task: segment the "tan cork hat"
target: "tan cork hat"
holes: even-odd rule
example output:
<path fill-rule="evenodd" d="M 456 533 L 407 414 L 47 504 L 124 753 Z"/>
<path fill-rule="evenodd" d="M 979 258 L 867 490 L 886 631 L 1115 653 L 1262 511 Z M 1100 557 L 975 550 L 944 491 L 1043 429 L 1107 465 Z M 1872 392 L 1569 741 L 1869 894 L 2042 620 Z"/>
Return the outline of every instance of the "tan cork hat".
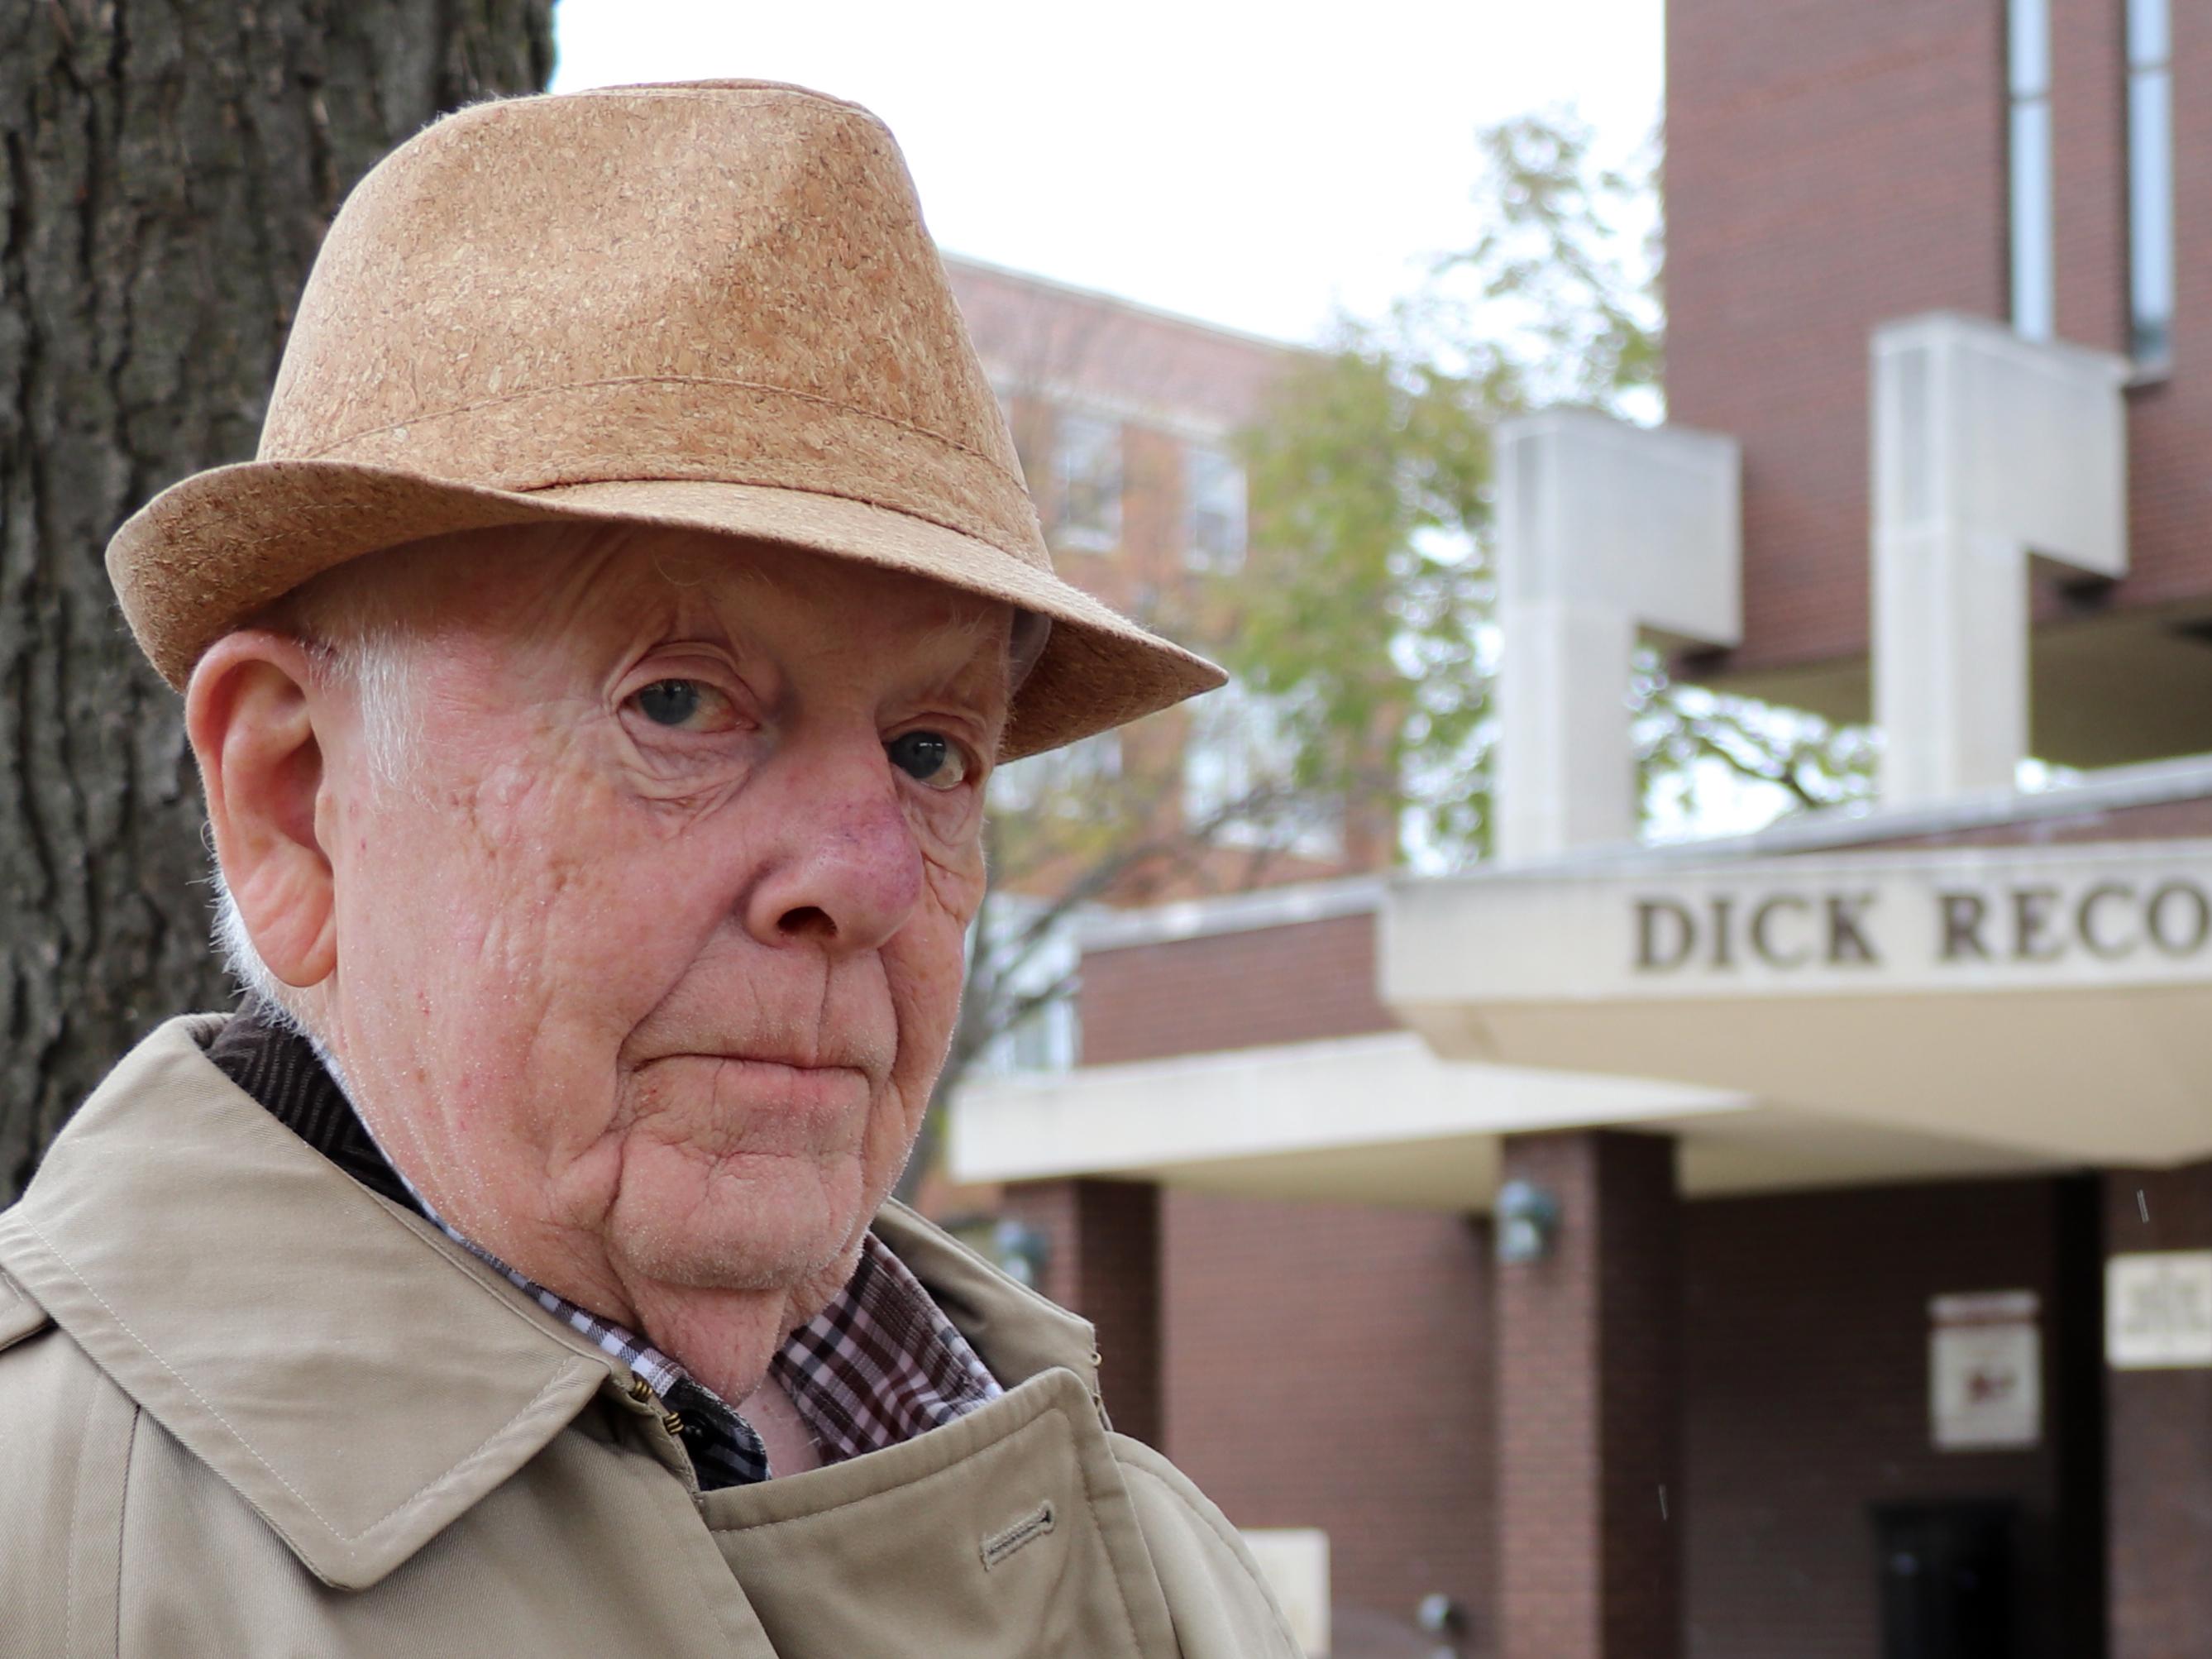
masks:
<path fill-rule="evenodd" d="M 257 459 L 191 476 L 151 501 L 110 542 L 107 566 L 135 636 L 166 679 L 180 688 L 209 644 L 310 576 L 367 552 L 454 531 L 537 522 L 613 520 L 727 532 L 921 574 L 1049 618 L 1051 633 L 1018 696 L 1001 756 L 1012 759 L 1111 727 L 1222 683 L 1212 665 L 1146 631 L 1054 574 L 1001 410 L 972 349 L 894 139 L 868 111 L 797 88 L 750 82 L 630 88 L 479 104 L 435 124 L 389 155 L 347 198 L 309 278 L 275 386 Z"/>

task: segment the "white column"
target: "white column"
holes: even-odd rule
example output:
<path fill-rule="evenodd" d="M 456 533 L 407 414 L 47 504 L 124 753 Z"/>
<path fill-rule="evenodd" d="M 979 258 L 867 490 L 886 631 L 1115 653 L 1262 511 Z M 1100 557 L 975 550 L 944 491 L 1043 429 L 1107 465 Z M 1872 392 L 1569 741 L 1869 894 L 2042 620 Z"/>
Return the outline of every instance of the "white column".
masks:
<path fill-rule="evenodd" d="M 1884 734 L 1883 799 L 1900 805 L 2010 787 L 2028 744 L 2028 559 L 2034 555 L 2097 577 L 2126 573 L 2124 361 L 2075 346 L 2027 341 L 1985 319 L 1930 313 L 1876 329 L 1872 343 L 1872 645 L 1875 717 Z"/>
<path fill-rule="evenodd" d="M 1552 412 L 1504 423 L 1496 437 L 1501 660 L 1497 694 L 1499 753 L 1492 786 L 1495 856 L 1519 862 L 1634 837 L 1638 818 L 1628 701 L 1632 651 L 1640 630 L 1669 644 L 1736 645 L 1741 635 L 1738 447 L 1733 440 L 1679 428 L 1644 428 L 1591 413 Z"/>
<path fill-rule="evenodd" d="M 1496 828 L 1492 853 L 1501 860 L 1522 860 L 1633 837 L 1638 819 L 1633 757 L 1626 724 L 1636 627 L 1625 610 L 1546 599 L 1501 607 L 1504 652 L 1495 695 L 1501 730 L 1492 786 Z"/>

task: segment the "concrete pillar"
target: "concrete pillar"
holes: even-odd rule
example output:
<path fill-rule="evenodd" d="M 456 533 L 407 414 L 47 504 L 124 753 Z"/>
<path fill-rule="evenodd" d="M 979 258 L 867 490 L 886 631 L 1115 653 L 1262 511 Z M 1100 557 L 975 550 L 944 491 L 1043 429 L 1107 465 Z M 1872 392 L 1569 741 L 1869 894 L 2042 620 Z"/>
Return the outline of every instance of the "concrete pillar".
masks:
<path fill-rule="evenodd" d="M 1569 1131 L 1508 1137 L 1504 1146 L 1504 1177 L 1534 1183 L 1558 1200 L 1558 1228 L 1545 1257 L 1496 1267 L 1500 1659 L 1676 1659 L 1681 1651 L 1682 1527 L 1680 1227 L 1671 1139 L 1611 1131 Z"/>
<path fill-rule="evenodd" d="M 1502 652 L 1496 696 L 1499 722 L 1493 852 L 1503 861 L 1521 861 L 1634 838 L 1639 819 L 1628 700 L 1632 653 L 1640 630 L 1671 644 L 1735 645 L 1741 634 L 1738 448 L 1732 440 L 1679 428 L 1644 428 L 1584 411 L 1554 411 L 1505 422 L 1497 437 L 1498 611 Z"/>
<path fill-rule="evenodd" d="M 1006 1189 L 1004 1212 L 1041 1231 L 1047 1243 L 1041 1290 L 1048 1297 L 1090 1321 L 1097 1328 L 1103 1398 L 1115 1430 L 1157 1448 L 1163 1447 L 1161 1194 L 1157 1185 L 1149 1182 L 1068 1179 L 1013 1184 Z"/>
<path fill-rule="evenodd" d="M 2096 577 L 2118 577 L 2126 572 L 2124 360 L 2073 345 L 2029 342 L 1989 320 L 1938 313 L 1903 319 L 1875 331 L 1872 345 L 1872 623 L 1875 717 L 1885 737 L 1881 790 L 1886 801 L 1905 805 L 2013 787 L 2017 763 L 2029 752 L 2027 562 L 2033 555 Z"/>
<path fill-rule="evenodd" d="M 1635 756 L 1627 726 L 1636 627 L 1626 611 L 1552 600 L 1529 600 L 1507 609 L 1501 618 L 1506 641 L 1494 696 L 1501 729 L 1492 793 L 1497 822 L 1493 852 L 1503 861 L 1518 861 L 1634 839 L 1639 817 Z"/>
<path fill-rule="evenodd" d="M 2212 1627 L 2212 1367 L 2109 1370 L 2106 1376 L 2108 1659 L 2164 1659 L 2204 1651 Z M 2109 1170 L 2105 1173 L 2104 1224 L 2107 1256 L 2142 1252 L 2212 1249 L 2212 1163 L 2172 1170 Z"/>

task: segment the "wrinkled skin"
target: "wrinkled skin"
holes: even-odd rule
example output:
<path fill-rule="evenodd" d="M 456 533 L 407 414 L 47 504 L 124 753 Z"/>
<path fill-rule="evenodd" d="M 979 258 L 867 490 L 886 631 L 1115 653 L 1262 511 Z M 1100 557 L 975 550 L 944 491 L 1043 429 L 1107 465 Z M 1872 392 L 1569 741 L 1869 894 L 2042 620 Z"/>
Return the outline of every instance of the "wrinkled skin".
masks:
<path fill-rule="evenodd" d="M 266 787 L 244 759 L 210 795 L 219 851 L 256 945 L 301 998 L 379 1142 L 445 1220 L 537 1281 L 646 1335 L 729 1400 L 751 1395 L 781 1339 L 834 1296 L 907 1158 L 954 1026 L 966 928 L 982 896 L 981 793 L 1006 712 L 1008 610 L 938 584 L 839 561 L 670 531 L 625 535 L 547 555 L 535 532 L 507 532 L 380 554 L 343 578 L 368 584 L 405 641 L 408 758 L 400 781 L 377 781 L 358 694 L 252 630 L 219 643 L 199 669 L 190 708 L 196 745 L 222 760 L 222 724 L 289 719 L 314 734 Z M 313 790 L 259 878 L 253 836 L 224 827 L 253 796 Z"/>

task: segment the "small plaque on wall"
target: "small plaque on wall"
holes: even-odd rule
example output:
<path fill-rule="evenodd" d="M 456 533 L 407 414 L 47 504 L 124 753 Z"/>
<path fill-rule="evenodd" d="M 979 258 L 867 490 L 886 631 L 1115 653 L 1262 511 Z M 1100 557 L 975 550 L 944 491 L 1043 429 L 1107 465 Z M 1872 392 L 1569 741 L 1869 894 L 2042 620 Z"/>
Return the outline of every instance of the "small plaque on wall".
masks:
<path fill-rule="evenodd" d="M 2106 1350 L 2108 1364 L 2120 1370 L 2212 1367 L 2212 1251 L 2172 1251 L 2115 1255 L 2106 1260 Z"/>
<path fill-rule="evenodd" d="M 2022 1290 L 1941 1296 L 1930 1299 L 1930 1404 L 1932 1443 L 1940 1450 L 1976 1450 L 2031 1447 L 2039 1443 L 2041 1428 L 2040 1341 L 2036 1293 Z"/>

